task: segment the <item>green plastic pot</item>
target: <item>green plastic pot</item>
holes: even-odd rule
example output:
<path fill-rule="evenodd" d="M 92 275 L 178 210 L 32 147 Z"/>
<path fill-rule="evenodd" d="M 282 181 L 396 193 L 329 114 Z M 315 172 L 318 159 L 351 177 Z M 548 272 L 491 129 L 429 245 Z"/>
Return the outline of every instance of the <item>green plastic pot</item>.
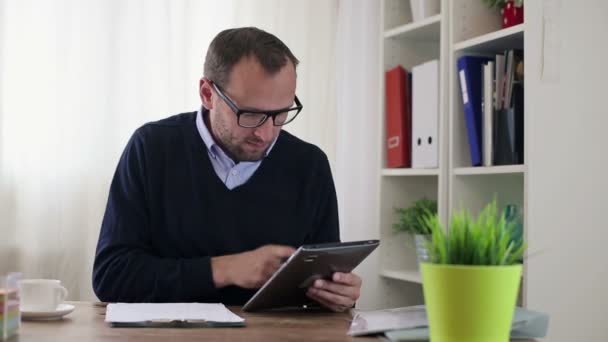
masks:
<path fill-rule="evenodd" d="M 522 265 L 504 266 L 476 266 L 421 263 L 424 296 L 429 324 L 431 342 L 509 342 L 511 325 L 516 304 L 522 270 Z"/>

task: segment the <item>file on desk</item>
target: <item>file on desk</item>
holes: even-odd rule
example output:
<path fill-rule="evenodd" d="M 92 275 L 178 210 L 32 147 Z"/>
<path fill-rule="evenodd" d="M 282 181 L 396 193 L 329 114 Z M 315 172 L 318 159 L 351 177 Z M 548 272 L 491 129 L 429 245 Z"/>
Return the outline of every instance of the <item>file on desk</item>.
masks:
<path fill-rule="evenodd" d="M 418 305 L 407 307 L 368 311 L 361 311 L 357 310 L 347 334 L 351 336 L 362 336 L 366 335 L 383 333 L 389 341 L 425 341 L 429 339 L 429 328 L 426 313 L 426 309 L 424 305 Z M 514 313 L 511 331 L 511 339 L 521 339 L 542 338 L 546 336 L 548 330 L 549 320 L 549 315 L 545 313 L 528 310 L 520 307 L 516 307 Z"/>
<path fill-rule="evenodd" d="M 127 303 L 117 303 L 107 305 L 105 321 L 116 327 L 232 327 L 245 325 L 245 320 L 239 316 L 233 313 L 222 304 L 210 303 L 139 303 L 135 304 Z"/>

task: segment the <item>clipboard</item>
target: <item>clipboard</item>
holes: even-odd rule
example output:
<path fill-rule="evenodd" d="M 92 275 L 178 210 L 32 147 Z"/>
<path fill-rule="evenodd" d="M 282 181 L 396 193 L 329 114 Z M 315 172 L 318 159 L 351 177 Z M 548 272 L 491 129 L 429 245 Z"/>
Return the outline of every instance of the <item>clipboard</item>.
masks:
<path fill-rule="evenodd" d="M 318 279 L 324 279 L 329 280 L 335 272 L 349 273 L 365 259 L 379 244 L 379 240 L 364 240 L 351 242 L 305 245 L 300 247 L 292 255 L 254 295 L 243 307 L 243 311 L 255 311 L 273 309 L 304 309 L 318 306 L 318 304 L 305 295 L 308 289 Z"/>
<path fill-rule="evenodd" d="M 127 327 L 136 328 L 210 328 L 233 327 L 245 327 L 245 322 L 218 322 L 199 320 L 150 320 L 152 321 L 138 322 L 110 322 L 111 327 L 123 328 Z"/>
<path fill-rule="evenodd" d="M 112 303 L 107 306 L 105 321 L 113 327 L 166 328 L 202 328 L 225 327 L 240 327 L 245 326 L 245 320 L 232 312 L 222 304 L 216 303 Z"/>

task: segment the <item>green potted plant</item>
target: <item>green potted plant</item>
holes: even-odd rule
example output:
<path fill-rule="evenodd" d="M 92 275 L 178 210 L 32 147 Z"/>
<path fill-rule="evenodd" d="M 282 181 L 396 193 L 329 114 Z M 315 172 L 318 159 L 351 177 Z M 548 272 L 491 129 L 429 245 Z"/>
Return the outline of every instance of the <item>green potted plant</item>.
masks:
<path fill-rule="evenodd" d="M 421 264 L 424 296 L 429 324 L 431 342 L 508 342 L 519 288 L 522 268 L 521 260 L 525 249 L 525 243 L 520 239 L 514 238 L 515 224 L 508 222 L 504 214 L 498 213 L 495 199 L 482 210 L 476 220 L 465 210 L 453 214 L 448 232 L 443 228 L 437 215 L 426 218 L 425 223 L 431 232 L 431 238 L 427 245 L 430 260 Z"/>
<path fill-rule="evenodd" d="M 394 223 L 393 227 L 396 232 L 405 232 L 410 234 L 414 237 L 417 259 L 419 263 L 428 259 L 428 254 L 426 248 L 426 244 L 430 235 L 429 227 L 425 223 L 425 218 L 437 214 L 437 201 L 423 198 L 416 201 L 408 208 L 397 208 L 396 213 L 398 216 L 398 222 Z"/>

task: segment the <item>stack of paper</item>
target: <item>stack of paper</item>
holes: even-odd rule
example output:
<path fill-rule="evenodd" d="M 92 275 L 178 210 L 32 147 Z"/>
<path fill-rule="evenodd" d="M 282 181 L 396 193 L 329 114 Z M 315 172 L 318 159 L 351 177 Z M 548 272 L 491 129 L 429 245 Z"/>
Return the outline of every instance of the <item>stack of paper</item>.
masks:
<path fill-rule="evenodd" d="M 417 340 L 424 340 L 429 338 L 429 331 L 425 305 L 407 307 L 383 310 L 367 311 L 357 311 L 347 335 L 354 336 L 358 336 L 381 333 L 384 333 L 387 338 L 394 341 Z M 549 316 L 543 313 L 532 311 L 517 307 L 514 314 L 511 332 L 511 338 L 525 339 L 545 337 L 548 329 L 549 320 Z"/>
<path fill-rule="evenodd" d="M 231 312 L 222 304 L 194 303 L 172 303 L 152 304 L 148 303 L 138 304 L 117 303 L 119 304 L 109 304 L 107 308 L 105 321 L 110 323 L 114 326 L 160 326 L 168 324 L 176 325 L 201 326 L 244 326 L 244 319 Z"/>
<path fill-rule="evenodd" d="M 408 329 L 427 326 L 427 321 L 425 307 L 421 305 L 415 306 L 382 310 L 368 311 L 357 311 L 347 335 L 356 336 L 366 335 L 380 333 L 397 329 Z"/>

